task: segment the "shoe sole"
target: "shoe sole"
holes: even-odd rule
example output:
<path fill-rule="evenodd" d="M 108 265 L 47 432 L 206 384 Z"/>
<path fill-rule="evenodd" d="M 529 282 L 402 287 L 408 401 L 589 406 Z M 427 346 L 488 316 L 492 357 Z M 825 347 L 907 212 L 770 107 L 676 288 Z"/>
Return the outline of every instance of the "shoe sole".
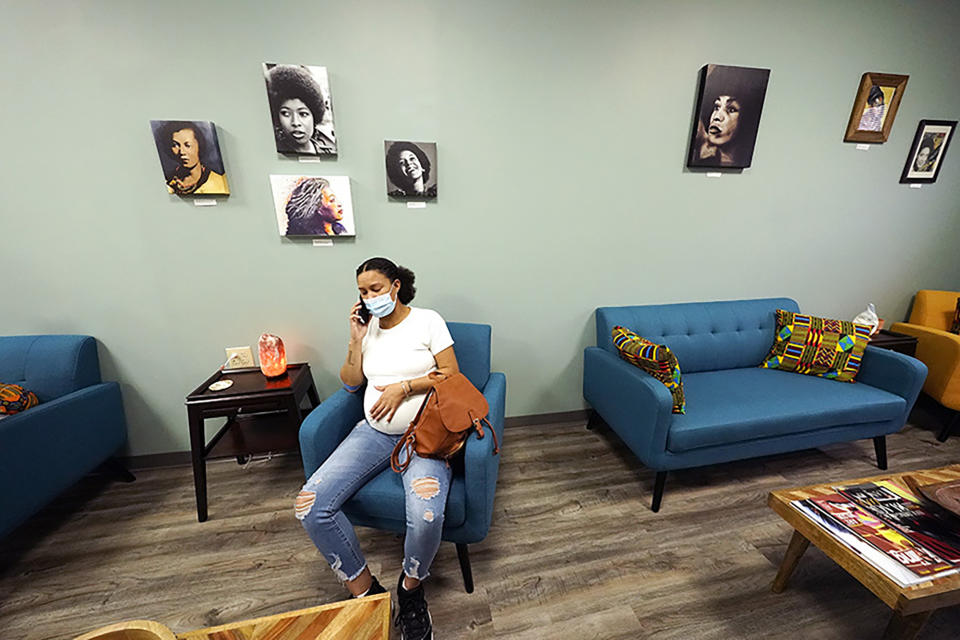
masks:
<path fill-rule="evenodd" d="M 429 638 L 425 640 L 434 640 L 434 633 L 432 627 L 432 616 L 428 610 L 428 619 L 430 622 L 431 630 Z M 403 632 L 400 628 L 400 640 L 407 640 Z M 395 624 L 395 626 L 400 626 Z"/>

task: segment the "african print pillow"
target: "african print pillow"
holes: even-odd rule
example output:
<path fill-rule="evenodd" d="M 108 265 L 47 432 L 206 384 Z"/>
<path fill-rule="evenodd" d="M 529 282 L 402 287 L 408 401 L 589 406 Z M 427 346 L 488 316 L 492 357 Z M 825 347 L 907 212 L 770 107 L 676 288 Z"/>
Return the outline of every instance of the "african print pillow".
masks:
<path fill-rule="evenodd" d="M 955 312 L 954 318 L 951 326 L 950 331 L 955 334 L 960 334 L 960 297 L 958 297 Z"/>
<path fill-rule="evenodd" d="M 685 413 L 685 400 L 679 364 L 675 355 L 665 345 L 659 345 L 639 336 L 622 326 L 615 326 L 612 331 L 613 342 L 622 358 L 640 368 L 664 384 L 670 392 L 672 397 L 672 412 L 681 414 Z"/>
<path fill-rule="evenodd" d="M 37 396 L 31 391 L 25 390 L 22 386 L 15 384 L 0 384 L 0 414 L 13 414 L 23 411 L 39 404 Z"/>
<path fill-rule="evenodd" d="M 777 309 L 776 316 L 775 341 L 770 352 L 759 367 L 783 370 L 846 382 L 853 382 L 858 372 L 864 351 L 869 342 L 871 326 L 851 322 L 821 318 Z"/>

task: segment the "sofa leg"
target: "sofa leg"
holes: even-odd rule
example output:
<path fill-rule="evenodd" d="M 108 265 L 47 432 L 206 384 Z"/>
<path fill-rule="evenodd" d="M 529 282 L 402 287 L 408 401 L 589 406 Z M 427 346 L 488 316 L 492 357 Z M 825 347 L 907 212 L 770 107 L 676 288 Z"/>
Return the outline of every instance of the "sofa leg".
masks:
<path fill-rule="evenodd" d="M 667 471 L 658 471 L 656 473 L 652 509 L 653 512 L 658 512 L 661 504 L 664 488 L 667 475 Z"/>
<path fill-rule="evenodd" d="M 464 586 L 467 593 L 473 593 L 474 587 L 468 545 L 457 543 L 456 547 L 464 583 Z"/>
<path fill-rule="evenodd" d="M 887 456 L 885 436 L 879 436 L 873 438 L 878 469 L 887 470 Z"/>
<path fill-rule="evenodd" d="M 956 430 L 957 426 L 960 425 L 960 411 L 956 411 L 950 421 L 942 429 L 936 439 L 941 442 L 946 442 L 952 432 Z"/>
<path fill-rule="evenodd" d="M 125 465 L 116 458 L 108 458 L 102 465 L 103 468 L 108 474 L 113 476 L 117 479 L 127 483 L 134 482 L 136 478 L 126 467 Z"/>
<path fill-rule="evenodd" d="M 593 430 L 600 426 L 604 424 L 603 420 L 599 415 L 597 411 L 591 409 L 589 412 L 587 424 L 586 426 L 587 430 Z"/>

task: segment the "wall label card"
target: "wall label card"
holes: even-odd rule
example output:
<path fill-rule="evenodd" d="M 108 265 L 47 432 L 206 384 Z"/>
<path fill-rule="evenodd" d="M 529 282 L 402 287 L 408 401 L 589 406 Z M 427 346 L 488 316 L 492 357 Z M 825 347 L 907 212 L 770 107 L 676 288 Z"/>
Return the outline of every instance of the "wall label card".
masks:
<path fill-rule="evenodd" d="M 856 146 L 856 150 L 864 151 L 868 151 L 870 149 L 870 145 L 868 144 L 857 144 Z"/>
<path fill-rule="evenodd" d="M 313 239 L 311 244 L 315 247 L 333 247 L 333 241 L 331 237 L 327 239 Z"/>
<path fill-rule="evenodd" d="M 917 189 L 918 189 L 922 188 L 922 184 L 910 184 L 910 188 Z"/>
<path fill-rule="evenodd" d="M 426 208 L 426 202 L 408 202 L 407 204 L 407 208 L 410 209 L 419 209 Z"/>
<path fill-rule="evenodd" d="M 193 201 L 195 206 L 216 206 L 218 203 L 218 201 L 214 199 L 194 199 Z"/>
<path fill-rule="evenodd" d="M 719 172 L 707 172 L 706 175 L 707 178 L 720 178 L 723 174 Z"/>
<path fill-rule="evenodd" d="M 305 156 L 299 156 L 297 160 L 301 163 L 318 163 L 323 161 L 317 157 Z"/>

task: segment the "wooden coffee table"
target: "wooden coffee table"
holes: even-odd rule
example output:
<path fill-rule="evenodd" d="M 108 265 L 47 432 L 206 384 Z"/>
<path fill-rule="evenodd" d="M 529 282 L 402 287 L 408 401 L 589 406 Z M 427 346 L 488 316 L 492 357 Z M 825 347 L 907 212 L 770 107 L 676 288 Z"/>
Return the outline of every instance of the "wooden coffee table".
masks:
<path fill-rule="evenodd" d="M 801 557 L 811 542 L 871 591 L 892 609 L 893 613 L 883 636 L 884 640 L 907 640 L 915 638 L 933 611 L 940 608 L 960 604 L 960 575 L 955 574 L 909 587 L 901 587 L 791 506 L 790 502 L 835 492 L 832 487 L 888 480 L 901 481 L 905 475 L 917 480 L 921 485 L 960 478 L 960 464 L 947 467 L 896 474 L 888 474 L 852 480 L 840 480 L 829 483 L 770 492 L 767 504 L 795 529 L 784 558 L 772 586 L 774 593 L 782 592 Z"/>
<path fill-rule="evenodd" d="M 228 624 L 191 631 L 176 635 L 163 625 L 152 621 L 138 620 L 110 625 L 78 636 L 74 640 L 298 640 L 389 640 L 390 620 L 390 593 L 376 595 Z"/>
<path fill-rule="evenodd" d="M 250 620 L 192 631 L 177 635 L 177 640 L 381 640 L 389 640 L 390 622 L 390 593 L 376 595 Z"/>

